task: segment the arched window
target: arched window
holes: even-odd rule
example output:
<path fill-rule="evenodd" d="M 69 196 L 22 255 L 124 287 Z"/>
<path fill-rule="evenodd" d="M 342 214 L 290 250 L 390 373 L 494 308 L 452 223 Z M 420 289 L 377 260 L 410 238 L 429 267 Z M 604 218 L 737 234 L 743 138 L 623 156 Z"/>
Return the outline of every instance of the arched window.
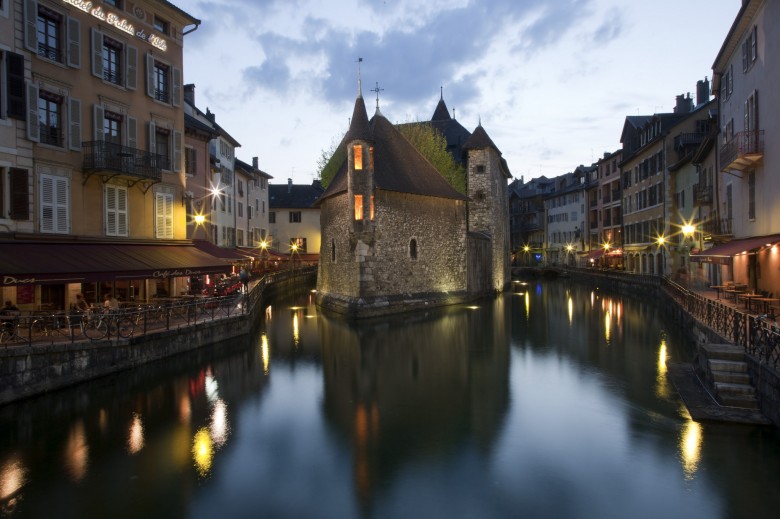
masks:
<path fill-rule="evenodd" d="M 417 248 L 417 241 L 414 237 L 410 240 L 409 247 L 409 257 L 414 260 L 418 259 L 417 258 L 418 253 Z"/>
<path fill-rule="evenodd" d="M 331 239 L 331 259 L 332 263 L 336 263 L 336 248 L 335 239 Z"/>

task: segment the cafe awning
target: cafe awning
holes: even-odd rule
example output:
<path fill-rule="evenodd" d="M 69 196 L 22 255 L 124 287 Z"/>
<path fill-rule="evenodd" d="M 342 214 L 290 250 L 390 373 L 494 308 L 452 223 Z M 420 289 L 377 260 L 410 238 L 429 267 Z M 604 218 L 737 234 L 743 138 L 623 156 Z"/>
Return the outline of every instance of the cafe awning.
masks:
<path fill-rule="evenodd" d="M 194 240 L 193 245 L 198 249 L 210 255 L 231 263 L 239 262 L 248 260 L 250 255 L 239 248 L 223 248 L 204 240 Z"/>
<path fill-rule="evenodd" d="M 780 234 L 774 234 L 765 236 L 755 237 L 740 239 L 736 239 L 726 243 L 714 246 L 709 249 L 699 253 L 690 255 L 690 260 L 694 262 L 709 263 L 725 265 L 731 264 L 733 257 L 737 254 L 754 250 L 764 246 L 772 245 L 780 240 Z"/>
<path fill-rule="evenodd" d="M 604 249 L 597 249 L 588 252 L 586 257 L 585 259 L 589 261 L 594 261 L 602 257 L 604 253 Z"/>
<path fill-rule="evenodd" d="M 0 286 L 76 283 L 133 279 L 164 278 L 222 273 L 231 271 L 230 264 L 197 248 L 188 242 L 180 243 L 152 243 L 38 242 L 8 241 L 0 243 Z"/>

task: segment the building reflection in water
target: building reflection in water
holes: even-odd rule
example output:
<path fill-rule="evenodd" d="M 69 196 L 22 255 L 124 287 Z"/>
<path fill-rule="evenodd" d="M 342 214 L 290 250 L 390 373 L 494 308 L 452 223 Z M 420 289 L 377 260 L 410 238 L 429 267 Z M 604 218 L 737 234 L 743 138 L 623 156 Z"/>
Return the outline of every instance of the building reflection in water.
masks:
<path fill-rule="evenodd" d="M 135 454 L 141 451 L 144 446 L 144 430 L 141 418 L 137 413 L 133 413 L 133 418 L 131 421 L 129 430 L 127 444 L 129 454 Z"/>
<path fill-rule="evenodd" d="M 261 338 L 260 353 L 263 366 L 263 371 L 264 375 L 269 375 L 270 358 L 270 354 L 269 350 L 268 339 L 266 333 L 262 333 Z"/>
<path fill-rule="evenodd" d="M 658 354 L 656 388 L 656 395 L 667 400 L 670 396 L 670 391 L 667 376 L 667 367 L 666 362 L 668 357 L 667 348 L 666 337 L 665 333 L 662 333 Z"/>
<path fill-rule="evenodd" d="M 572 325 L 573 321 L 573 300 L 570 294 L 568 296 L 567 302 L 568 312 L 569 324 Z"/>
<path fill-rule="evenodd" d="M 320 315 L 317 322 L 321 340 L 324 382 L 324 410 L 329 423 L 352 440 L 355 495 L 362 507 L 370 506 L 378 484 L 406 466 L 413 465 L 422 457 L 445 457 L 461 448 L 464 442 L 474 443 L 487 453 L 495 441 L 509 404 L 509 329 L 505 324 L 510 320 L 511 306 L 504 297 L 483 302 L 478 309 L 462 306 L 439 309 L 429 314 L 411 314 L 369 322 L 347 323 L 337 318 Z"/>

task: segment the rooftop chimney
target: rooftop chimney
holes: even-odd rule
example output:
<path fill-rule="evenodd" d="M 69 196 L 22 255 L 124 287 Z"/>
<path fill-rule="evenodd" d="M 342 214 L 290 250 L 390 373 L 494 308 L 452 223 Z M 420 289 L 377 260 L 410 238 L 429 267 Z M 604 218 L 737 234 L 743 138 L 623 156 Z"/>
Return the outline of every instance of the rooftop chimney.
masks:
<path fill-rule="evenodd" d="M 195 84 L 185 84 L 184 87 L 184 100 L 193 106 L 195 106 Z"/>
<path fill-rule="evenodd" d="M 709 101 L 710 93 L 710 84 L 708 79 L 705 75 L 705 80 L 701 80 L 697 81 L 696 106 L 701 106 Z"/>
<path fill-rule="evenodd" d="M 292 179 L 290 178 L 288 178 L 288 193 L 291 193 L 292 187 Z"/>
<path fill-rule="evenodd" d="M 252 157 L 252 167 L 255 169 L 259 169 L 258 164 L 258 157 L 256 156 L 254 157 Z"/>
<path fill-rule="evenodd" d="M 212 122 L 215 122 L 215 114 L 211 112 L 209 108 L 207 107 L 206 117 Z"/>
<path fill-rule="evenodd" d="M 674 113 L 679 114 L 689 113 L 689 112 L 693 111 L 693 101 L 690 96 L 688 92 L 687 97 L 683 94 L 676 96 L 676 104 L 674 109 Z"/>

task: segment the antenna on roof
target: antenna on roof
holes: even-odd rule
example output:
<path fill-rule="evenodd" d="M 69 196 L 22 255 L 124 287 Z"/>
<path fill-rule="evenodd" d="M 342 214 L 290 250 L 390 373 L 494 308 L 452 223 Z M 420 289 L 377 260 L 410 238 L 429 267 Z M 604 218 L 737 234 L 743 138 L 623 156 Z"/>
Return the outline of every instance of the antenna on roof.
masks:
<path fill-rule="evenodd" d="M 452 110 L 453 112 L 453 119 L 457 118 L 455 116 L 455 114 L 456 112 L 454 106 Z"/>
<path fill-rule="evenodd" d="M 373 90 L 372 88 L 371 91 L 376 93 L 376 110 L 379 111 L 379 93 L 380 91 L 384 91 L 384 89 L 379 87 L 378 82 L 376 82 L 376 86 Z"/>
<path fill-rule="evenodd" d="M 443 86 L 444 85 L 440 86 L 440 100 L 443 100 Z"/>
<path fill-rule="evenodd" d="M 358 65 L 358 97 L 362 98 L 362 89 L 361 80 L 360 63 L 364 60 L 360 56 L 357 61 Z"/>

